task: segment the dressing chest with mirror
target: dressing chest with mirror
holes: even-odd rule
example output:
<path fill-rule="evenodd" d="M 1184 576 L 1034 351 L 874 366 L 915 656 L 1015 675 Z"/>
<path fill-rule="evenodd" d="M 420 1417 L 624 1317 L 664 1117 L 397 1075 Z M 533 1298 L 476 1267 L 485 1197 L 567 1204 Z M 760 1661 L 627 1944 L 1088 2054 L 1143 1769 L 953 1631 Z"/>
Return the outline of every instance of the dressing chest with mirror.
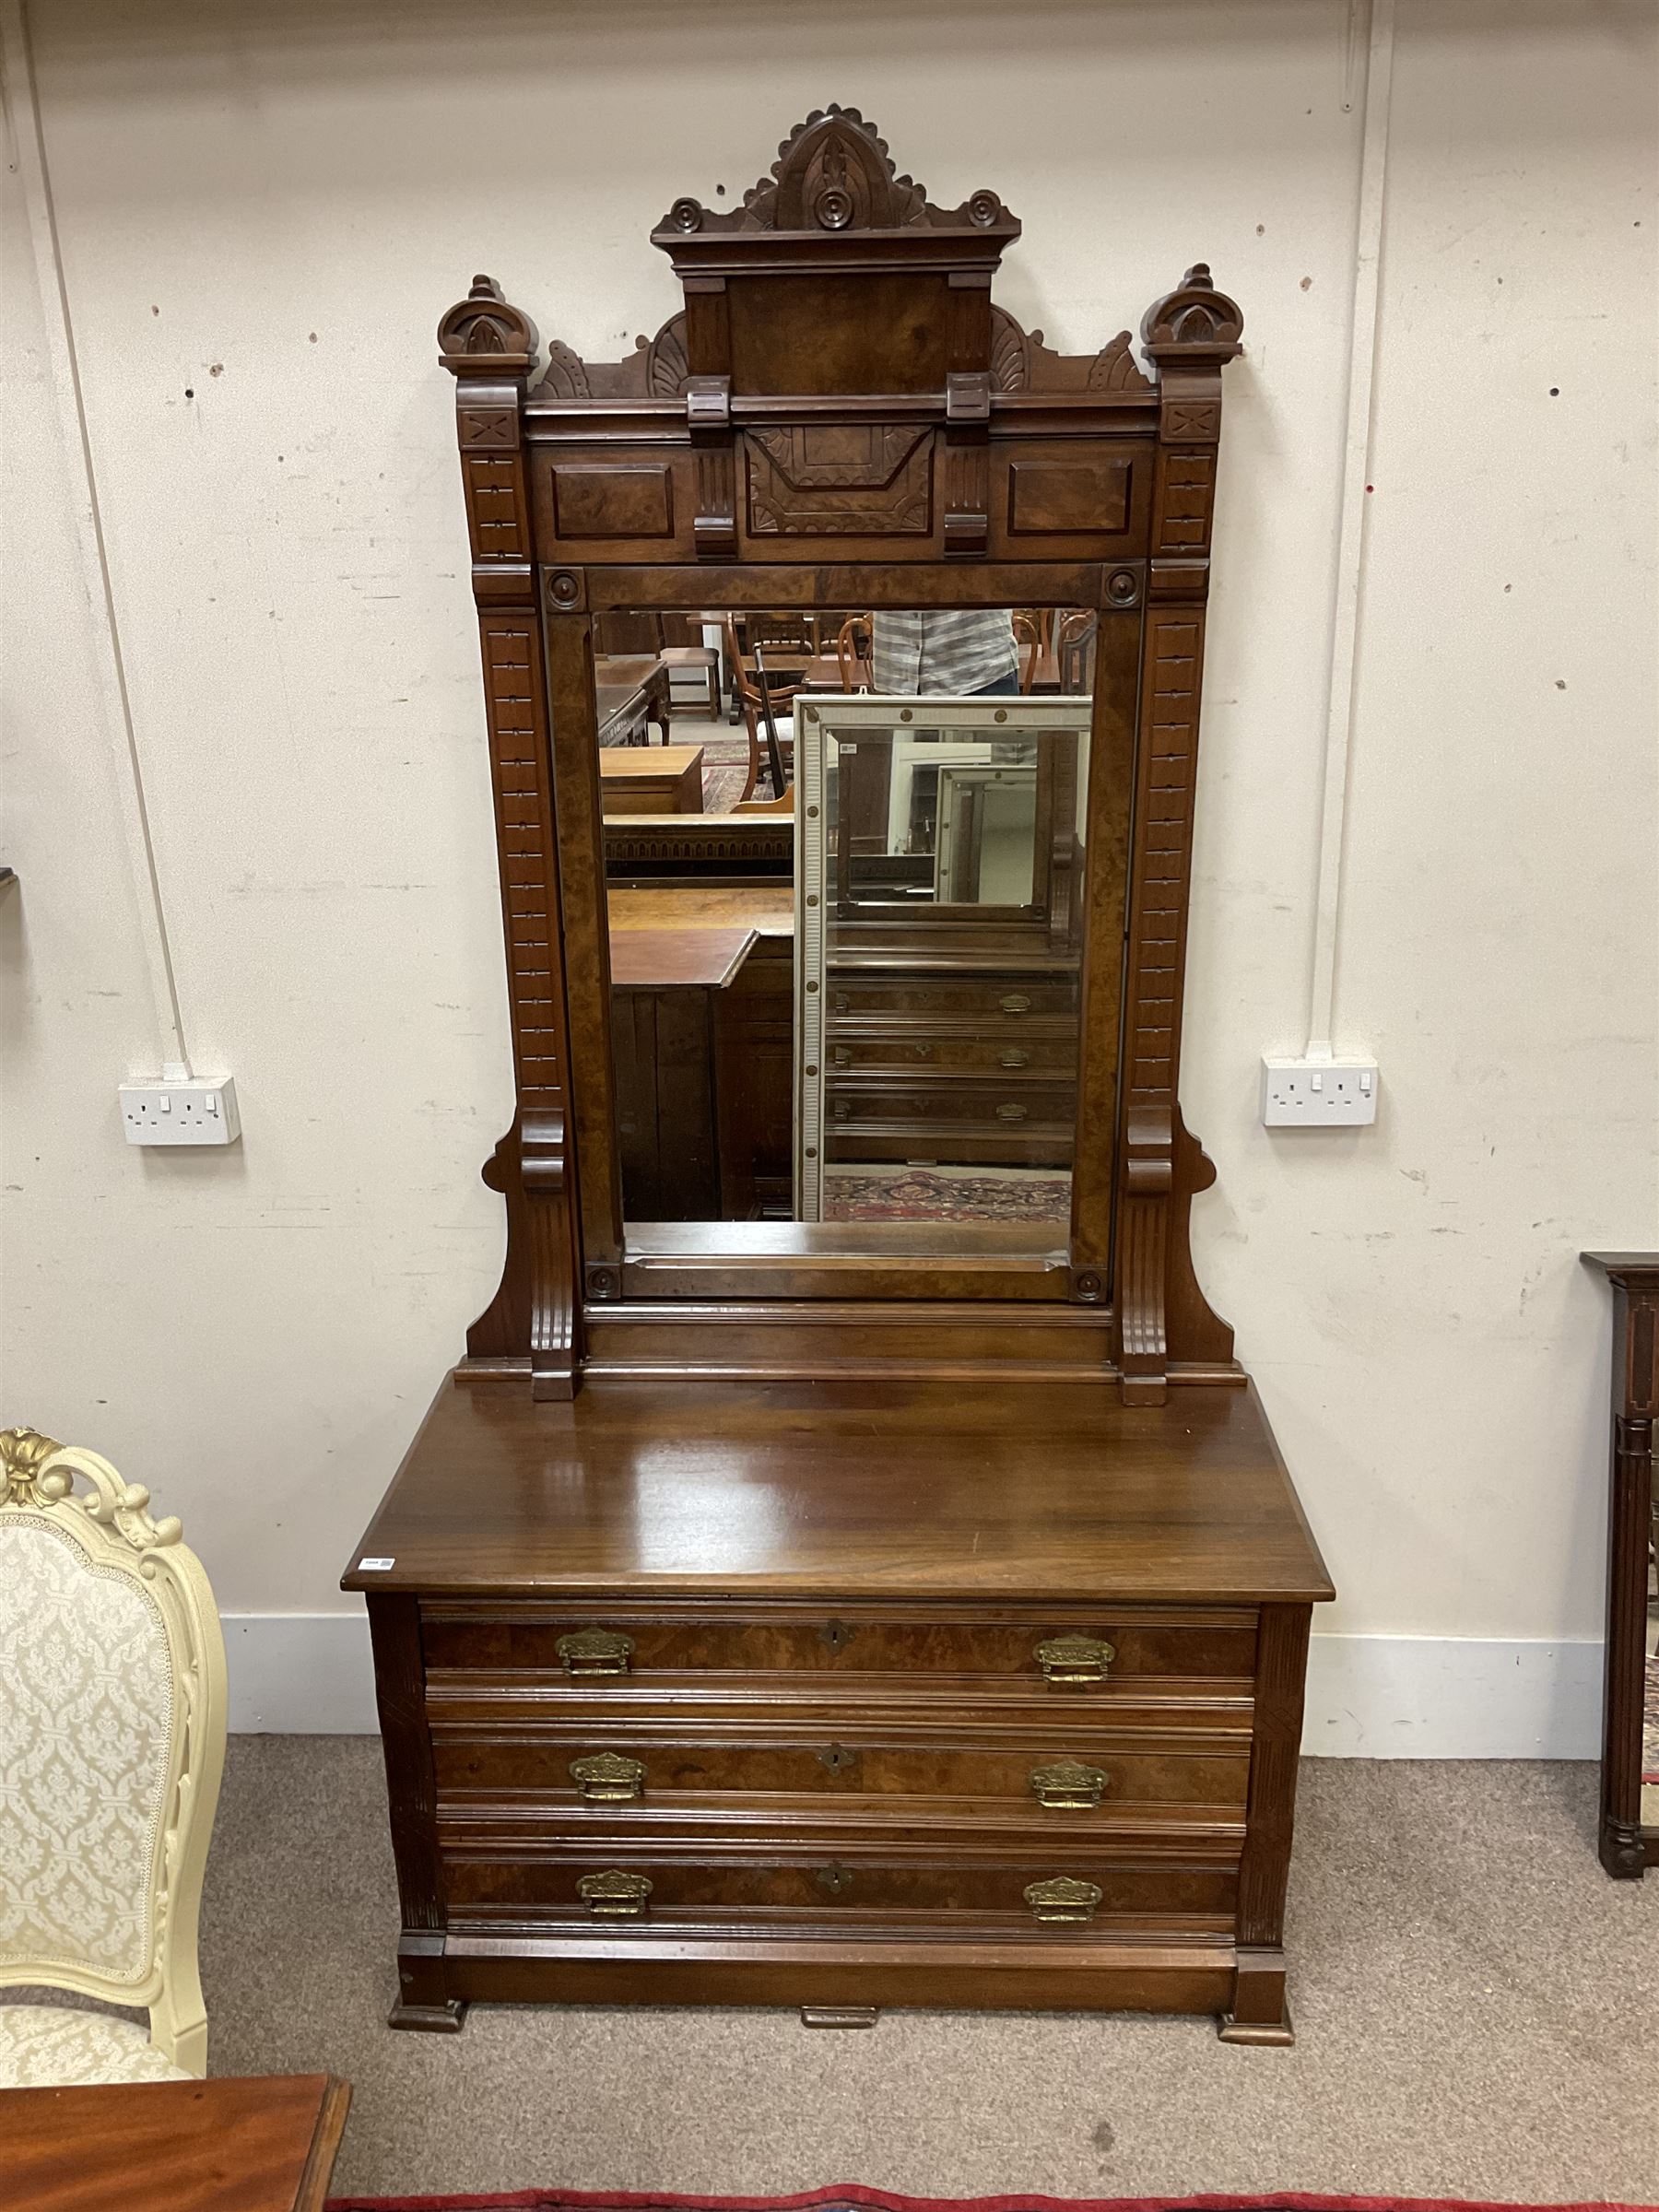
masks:
<path fill-rule="evenodd" d="M 739 207 L 677 201 L 653 237 L 683 287 L 683 308 L 620 364 L 583 362 L 480 278 L 439 330 L 455 385 L 500 859 L 517 1112 L 484 1173 L 506 1205 L 506 1268 L 344 1578 L 370 1611 L 401 1906 L 398 2027 L 457 2029 L 469 2000 L 775 2004 L 851 2024 L 886 2005 L 1208 2011 L 1237 2041 L 1289 2041 L 1282 1934 L 1311 1607 L 1332 1591 L 1260 1406 L 1189 1259 L 1190 1201 L 1214 1177 L 1176 1102 L 1200 686 L 1222 384 L 1242 323 L 1202 265 L 1095 355 L 1062 356 L 992 302 L 994 273 L 1020 228 L 992 192 L 936 207 L 855 112 L 832 109 L 800 126 Z M 677 749 L 654 813 L 607 756 L 660 754 Z"/>

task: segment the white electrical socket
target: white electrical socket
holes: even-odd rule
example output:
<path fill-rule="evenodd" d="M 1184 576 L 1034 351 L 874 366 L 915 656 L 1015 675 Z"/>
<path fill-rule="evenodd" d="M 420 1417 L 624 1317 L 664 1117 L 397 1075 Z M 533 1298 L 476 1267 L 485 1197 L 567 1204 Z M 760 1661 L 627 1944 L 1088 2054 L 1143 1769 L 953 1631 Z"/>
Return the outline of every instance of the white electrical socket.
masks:
<path fill-rule="evenodd" d="M 240 1122 L 232 1077 L 227 1077 L 215 1081 L 161 1079 L 121 1086 L 119 1093 L 126 1141 L 138 1146 L 229 1146 L 240 1136 Z"/>
<path fill-rule="evenodd" d="M 1265 1126 L 1316 1128 L 1355 1126 L 1375 1123 L 1380 1073 L 1374 1060 L 1348 1058 L 1314 1060 L 1302 1057 L 1263 1055 L 1260 1112 Z"/>

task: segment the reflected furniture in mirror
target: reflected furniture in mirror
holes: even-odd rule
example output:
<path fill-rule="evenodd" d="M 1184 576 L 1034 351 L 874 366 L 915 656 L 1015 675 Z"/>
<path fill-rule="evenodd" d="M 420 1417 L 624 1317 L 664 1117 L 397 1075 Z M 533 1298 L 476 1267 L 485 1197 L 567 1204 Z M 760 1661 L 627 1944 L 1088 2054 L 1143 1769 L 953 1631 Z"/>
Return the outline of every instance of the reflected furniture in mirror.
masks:
<path fill-rule="evenodd" d="M 1606 1871 L 1616 1878 L 1639 1878 L 1659 1860 L 1659 1488 L 1655 1484 L 1654 1424 L 1659 1416 L 1659 1253 L 1585 1253 L 1583 1259 L 1606 1276 L 1613 1291 L 1611 1424 L 1607 1603 L 1599 1850 Z"/>
<path fill-rule="evenodd" d="M 1188 1216 L 1214 1175 L 1177 1102 L 1201 679 L 1224 365 L 1240 351 L 1241 313 L 1199 264 L 1128 334 L 1064 355 L 993 302 L 997 266 L 1021 229 L 992 191 L 935 205 L 854 111 L 811 115 L 737 206 L 679 199 L 652 236 L 681 286 L 677 310 L 622 362 L 587 361 L 480 278 L 439 326 L 455 391 L 500 864 L 516 1106 L 484 1174 L 505 1211 L 504 1271 L 344 1577 L 370 1609 L 401 1909 L 396 2026 L 453 2030 L 472 2001 L 780 2004 L 844 2023 L 886 2004 L 1207 2011 L 1239 2042 L 1290 2041 L 1282 1936 L 1311 1609 L 1332 1591 L 1261 1406 L 1194 1273 Z M 606 816 L 614 664 L 665 618 L 730 628 L 730 673 L 760 697 L 747 763 L 704 717 L 665 735 L 707 747 L 700 811 Z"/>

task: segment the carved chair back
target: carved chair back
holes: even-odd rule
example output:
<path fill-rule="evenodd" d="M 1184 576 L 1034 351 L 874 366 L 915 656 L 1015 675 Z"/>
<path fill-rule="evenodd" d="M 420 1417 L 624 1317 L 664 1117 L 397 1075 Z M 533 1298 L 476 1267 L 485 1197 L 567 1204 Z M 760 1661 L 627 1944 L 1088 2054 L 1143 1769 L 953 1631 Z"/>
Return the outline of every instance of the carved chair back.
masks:
<path fill-rule="evenodd" d="M 227 1676 L 219 1621 L 205 1570 L 182 1541 L 179 1520 L 152 1518 L 146 1488 L 126 1483 L 108 1461 L 23 1428 L 0 1431 L 0 1832 L 8 1838 L 0 1865 L 0 1988 L 40 1984 L 150 2011 L 151 2043 L 176 2068 L 205 2075 L 207 2029 L 196 1959 L 198 1903 L 224 1760 Z"/>

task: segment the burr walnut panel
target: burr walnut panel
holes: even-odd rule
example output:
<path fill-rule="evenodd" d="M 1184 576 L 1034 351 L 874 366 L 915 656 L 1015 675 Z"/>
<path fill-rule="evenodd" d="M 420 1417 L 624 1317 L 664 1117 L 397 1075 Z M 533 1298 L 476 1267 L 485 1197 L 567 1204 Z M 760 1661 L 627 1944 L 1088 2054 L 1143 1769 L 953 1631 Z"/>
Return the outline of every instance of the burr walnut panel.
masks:
<path fill-rule="evenodd" d="M 840 1818 L 913 1822 L 946 1811 L 1026 1815 L 1045 1830 L 1082 1822 L 1113 1828 L 1144 1821 L 1148 1808 L 1227 1808 L 1241 1816 L 1248 1777 L 1248 1743 L 1233 1739 L 1227 1749 L 1146 1748 L 1142 1740 L 1102 1724 L 1044 1727 L 1029 1718 L 1022 1745 L 982 1744 L 971 1721 L 944 1726 L 914 1718 L 875 1730 L 859 1715 L 795 1741 L 787 1715 L 775 1715 L 769 1741 L 727 1741 L 698 1719 L 571 1726 L 496 1709 L 490 1722 L 454 1721 L 451 1700 L 441 1698 L 433 1707 L 433 1755 L 440 1801 L 447 1806 L 531 1794 L 554 1817 L 589 1801 L 573 1770 L 583 1759 L 613 1752 L 641 1769 L 631 1794 L 645 1811 L 758 1812 L 757 1797 L 789 1801 L 769 1808 L 782 1818 L 793 1806 L 804 1813 L 832 1802 Z M 1091 1807 L 1046 1806 L 1036 1780 L 1065 1758 L 1101 1777 L 1100 1802 Z M 1228 1740 L 1220 1730 L 1208 1737 L 1188 1731 L 1194 1742 Z"/>
<path fill-rule="evenodd" d="M 1127 1924 L 1161 1932 L 1222 1932 L 1230 1924 L 1237 1888 L 1236 1865 L 1116 1861 L 1097 1844 L 1085 1852 L 1052 1850 L 1006 1863 L 977 1863 L 961 1845 L 946 1860 L 923 1851 L 899 1861 L 843 1838 L 826 1838 L 823 1850 L 789 1855 L 743 1841 L 720 1846 L 703 1838 L 686 1854 L 596 1842 L 547 1844 L 524 1836 L 468 1840 L 465 1847 L 445 1828 L 442 1872 L 453 1924 L 482 1926 L 534 1912 L 537 1925 L 582 1924 L 611 1932 L 629 1925 L 919 1928 L 1018 1934 L 1041 1942 L 1044 1925 L 1025 1893 L 1064 1866 L 1099 1893 L 1082 1925 L 1120 1933 Z M 629 1872 L 648 1884 L 633 1913 L 597 1915 L 581 1893 L 582 1882 L 615 1870 Z"/>
<path fill-rule="evenodd" d="M 561 539 L 669 537 L 673 535 L 671 467 L 658 464 L 561 465 L 556 462 L 552 469 L 553 524 Z"/>
<path fill-rule="evenodd" d="M 1254 1626 L 1248 1615 L 1229 1626 L 1191 1619 L 1167 1625 L 1155 1617 L 1104 1606 L 1088 1611 L 1062 1606 L 997 1622 L 927 1622 L 850 1607 L 756 1620 L 727 1617 L 714 1601 L 665 1617 L 629 1605 L 612 1609 L 500 1607 L 481 1611 L 433 1602 L 424 1608 L 423 1637 L 428 1666 L 436 1673 L 534 1676 L 538 1694 L 558 1697 L 567 1686 L 590 1693 L 596 1672 L 571 1645 L 583 1633 L 614 1635 L 619 1646 L 609 1678 L 637 1682 L 718 1677 L 806 1677 L 817 1691 L 826 1677 L 846 1680 L 856 1696 L 870 1677 L 991 1679 L 1025 1685 L 1056 1706 L 1094 1696 L 1126 1679 L 1150 1676 L 1250 1679 L 1254 1670 Z M 1109 1646 L 1099 1680 L 1066 1681 L 1044 1672 L 1048 1646 L 1068 1635 Z"/>
<path fill-rule="evenodd" d="M 632 444 L 618 449 L 531 447 L 529 458 L 536 550 L 544 563 L 629 559 L 654 561 L 688 559 L 693 556 L 693 520 L 698 511 L 697 458 L 687 446 Z"/>

